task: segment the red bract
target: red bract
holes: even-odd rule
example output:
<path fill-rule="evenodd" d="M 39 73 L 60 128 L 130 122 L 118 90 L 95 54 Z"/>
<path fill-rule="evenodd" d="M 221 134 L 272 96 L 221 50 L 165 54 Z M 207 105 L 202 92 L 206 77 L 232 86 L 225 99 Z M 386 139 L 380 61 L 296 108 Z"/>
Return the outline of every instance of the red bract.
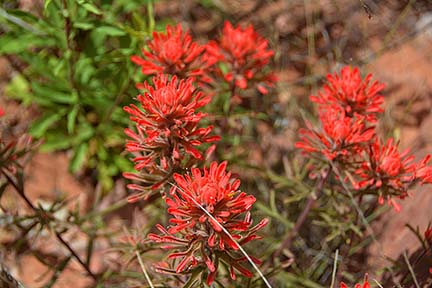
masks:
<path fill-rule="evenodd" d="M 169 220 L 172 225 L 167 231 L 159 226 L 162 236 L 152 234 L 148 237 L 154 241 L 167 244 L 164 248 L 177 250 L 169 256 L 169 258 L 182 258 L 176 268 L 176 273 L 187 272 L 200 265 L 207 267 L 209 271 L 207 282 L 211 284 L 217 272 L 218 263 L 221 259 L 231 267 L 231 277 L 235 279 L 234 268 L 245 276 L 251 277 L 252 273 L 239 263 L 247 260 L 239 252 L 239 246 L 259 237 L 254 234 L 268 223 L 264 220 L 254 227 L 251 227 L 252 221 L 249 212 L 255 201 L 254 197 L 238 190 L 240 183 L 238 179 L 231 178 L 231 173 L 226 171 L 226 162 L 219 164 L 212 162 L 209 169 L 202 169 L 192 168 L 191 173 L 184 176 L 175 173 L 174 177 L 177 186 L 173 186 L 166 200 L 168 207 L 168 213 L 174 216 Z"/>
<path fill-rule="evenodd" d="M 428 154 L 424 159 L 417 164 L 416 171 L 416 178 L 420 179 L 422 185 L 423 184 L 427 184 L 425 183 L 432 184 L 432 166 L 428 165 L 428 164 L 431 159 L 431 155 Z"/>
<path fill-rule="evenodd" d="M 417 174 L 417 170 L 421 169 L 423 172 L 429 166 L 425 166 L 431 157 L 428 155 L 418 163 L 414 163 L 414 156 L 409 155 L 409 148 L 400 154 L 398 150 L 398 144 L 394 143 L 393 139 L 389 139 L 386 144 L 381 143 L 377 138 L 365 152 L 367 153 L 367 160 L 362 163 L 356 173 L 362 180 L 354 184 L 356 189 L 378 189 L 380 196 L 379 200 L 382 204 L 385 199 L 398 211 L 401 207 L 390 197 L 396 196 L 402 199 L 408 196 L 408 188 L 417 182 L 421 182 L 425 176 L 423 173 Z"/>
<path fill-rule="evenodd" d="M 207 82 L 209 81 L 205 71 L 209 64 L 204 61 L 202 55 L 205 47 L 193 42 L 189 31 L 184 32 L 180 24 L 174 27 L 168 25 L 165 32 L 154 32 L 152 40 L 147 43 L 147 49 L 141 49 L 144 57 L 132 56 L 131 59 L 136 64 L 141 66 L 142 73 L 146 75 L 152 75 L 162 73 L 173 75 L 183 78 L 194 76 L 200 81 Z"/>
<path fill-rule="evenodd" d="M 126 128 L 125 132 L 130 138 L 126 144 L 126 150 L 135 154 L 135 169 L 145 173 L 137 174 L 125 173 L 126 178 L 152 183 L 158 173 L 165 174 L 173 167 L 178 167 L 187 154 L 197 159 L 203 159 L 201 152 L 195 148 L 203 143 L 217 141 L 219 136 L 209 136 L 213 126 L 198 128 L 199 121 L 207 114 L 195 111 L 209 102 L 211 98 L 196 90 L 192 84 L 193 78 L 178 81 L 175 75 L 170 81 L 166 75 L 159 75 L 152 80 L 154 87 L 146 82 L 137 86 L 147 91 L 143 94 L 138 96 L 137 99 L 141 107 L 132 104 L 123 108 L 131 115 L 130 119 L 136 123 L 136 132 Z M 140 190 L 140 186 L 130 185 L 132 189 Z"/>
<path fill-rule="evenodd" d="M 352 158 L 362 150 L 364 145 L 371 140 L 375 133 L 373 128 L 366 128 L 364 120 L 346 117 L 344 111 L 339 111 L 335 109 L 329 109 L 325 110 L 321 110 L 319 116 L 321 124 L 320 129 L 313 129 L 308 122 L 308 129 L 300 129 L 301 141 L 295 144 L 296 147 L 302 149 L 308 153 L 312 153 L 324 156 L 326 160 L 334 161 L 337 157 L 337 161 L 346 161 Z"/>
<path fill-rule="evenodd" d="M 264 94 L 268 93 L 266 87 L 272 87 L 277 78 L 273 73 L 266 73 L 262 70 L 269 62 L 274 53 L 273 51 L 268 49 L 268 41 L 261 37 L 254 29 L 251 25 L 244 29 L 239 26 L 235 28 L 226 20 L 223 31 L 218 41 L 211 41 L 207 46 L 208 56 L 211 62 L 219 62 L 228 66 L 225 72 L 216 67 L 216 73 L 221 76 L 229 83 L 241 89 L 249 88 L 251 83 L 256 84 L 259 91 Z"/>
<path fill-rule="evenodd" d="M 432 227 L 430 227 L 424 232 L 424 236 L 426 240 L 427 241 L 431 243 L 432 243 Z"/>
<path fill-rule="evenodd" d="M 384 100 L 383 96 L 379 94 L 381 90 L 383 90 L 385 86 L 384 84 L 377 81 L 371 82 L 372 75 L 368 74 L 363 80 L 357 67 L 353 68 L 347 66 L 342 69 L 340 75 L 336 73 L 327 75 L 327 82 L 317 96 L 310 96 L 310 100 L 319 104 L 321 109 L 339 107 L 345 111 L 347 116 L 352 117 L 366 117 L 367 121 L 376 122 L 377 114 L 383 112 L 381 106 Z"/>
<path fill-rule="evenodd" d="M 363 284 L 355 284 L 354 288 L 370 288 L 370 285 L 368 281 L 368 276 L 366 273 Z M 343 282 L 340 283 L 340 288 L 348 288 L 348 286 Z"/>

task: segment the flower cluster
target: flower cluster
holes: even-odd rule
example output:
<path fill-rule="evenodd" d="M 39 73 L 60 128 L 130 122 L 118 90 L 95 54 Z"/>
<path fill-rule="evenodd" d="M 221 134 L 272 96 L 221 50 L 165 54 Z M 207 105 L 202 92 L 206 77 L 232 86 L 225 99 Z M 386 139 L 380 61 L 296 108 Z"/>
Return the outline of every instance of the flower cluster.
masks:
<path fill-rule="evenodd" d="M 360 283 L 355 284 L 354 288 L 370 288 L 370 285 L 368 281 L 368 275 L 366 274 L 364 278 L 364 280 L 363 284 L 358 284 Z M 340 287 L 341 288 L 348 288 L 348 286 L 343 282 L 341 282 Z"/>
<path fill-rule="evenodd" d="M 255 233 L 267 224 L 267 219 L 253 226 L 250 211 L 256 198 L 239 190 L 240 181 L 231 177 L 231 173 L 226 171 L 227 163 L 212 162 L 209 168 L 194 168 L 205 162 L 201 148 L 202 144 L 218 141 L 220 136 L 211 136 L 212 126 L 202 127 L 202 121 L 208 114 L 198 111 L 211 101 L 210 93 L 220 92 L 216 83 L 210 82 L 223 79 L 233 83 L 241 89 L 247 88 L 250 81 L 258 84 L 258 89 L 263 93 L 267 92 L 263 85 L 271 86 L 275 78 L 270 74 L 264 74 L 261 69 L 268 63 L 273 52 L 267 49 L 267 41 L 262 38 L 250 27 L 245 30 L 232 28 L 231 24 L 226 23 L 221 41 L 202 46 L 193 41 L 188 31 L 184 32 L 180 25 L 174 27 L 168 26 L 165 33 L 154 33 L 152 40 L 147 43 L 147 49 L 142 49 L 143 57 L 132 55 L 131 60 L 141 67 L 142 74 L 155 75 L 152 81 L 136 85 L 144 92 L 136 97 L 138 103 L 124 107 L 136 129 L 125 129 L 125 133 L 129 138 L 126 144 L 126 150 L 134 155 L 133 161 L 135 166 L 136 173 L 123 173 L 126 178 L 137 182 L 127 186 L 139 193 L 129 198 L 130 203 L 150 196 L 156 190 L 173 180 L 175 184 L 168 194 L 162 193 L 167 206 L 167 212 L 172 216 L 168 229 L 158 224 L 157 228 L 162 234 L 149 234 L 148 241 L 163 244 L 162 248 L 174 250 L 168 257 L 173 260 L 173 270 L 167 261 L 157 265 L 157 271 L 186 274 L 193 273 L 206 273 L 208 285 L 215 280 L 220 260 L 230 267 L 231 278 L 235 279 L 234 269 L 249 278 L 253 275 L 244 264 L 248 260 L 240 251 L 240 245 L 259 238 Z M 231 72 L 217 78 L 215 71 L 219 71 L 218 65 L 228 65 Z M 260 263 L 257 259 L 250 257 L 255 263 Z M 207 151 L 214 149 L 214 144 Z M 226 87 L 225 83 L 219 87 Z M 187 170 L 189 174 L 183 175 Z"/>
<path fill-rule="evenodd" d="M 340 75 L 336 74 L 327 76 L 327 82 L 317 96 L 310 96 L 311 101 L 318 104 L 318 108 L 320 124 L 317 130 L 308 123 L 308 129 L 300 129 L 301 140 L 296 145 L 296 147 L 302 149 L 306 152 L 311 153 L 320 159 L 323 155 L 325 160 L 342 162 L 346 163 L 355 162 L 353 158 L 357 158 L 360 152 L 366 150 L 372 139 L 376 137 L 374 127 L 378 114 L 384 110 L 380 106 L 383 102 L 383 96 L 378 93 L 384 88 L 384 85 L 376 81 L 370 85 L 372 75 L 370 74 L 363 80 L 358 69 L 347 66 L 342 68 Z"/>
<path fill-rule="evenodd" d="M 415 183 L 432 183 L 432 166 L 428 165 L 431 156 L 428 155 L 418 162 L 414 162 L 414 156 L 410 155 L 409 150 L 399 153 L 398 146 L 392 138 L 385 142 L 381 140 L 376 133 L 375 125 L 379 116 L 383 111 L 383 96 L 379 94 L 385 85 L 376 81 L 372 82 L 371 73 L 362 79 L 358 68 L 344 67 L 339 74 L 327 75 L 327 82 L 317 96 L 310 96 L 311 101 L 318 104 L 319 120 L 320 124 L 317 129 L 307 122 L 307 129 L 300 129 L 300 140 L 295 146 L 308 154 L 328 162 L 337 163 L 343 166 L 345 171 L 351 174 L 350 179 L 355 189 L 362 193 L 370 193 L 378 196 L 379 203 L 383 204 L 385 200 L 399 212 L 400 208 L 394 197 L 402 199 L 408 196 L 408 191 Z"/>
<path fill-rule="evenodd" d="M 391 196 L 397 196 L 402 199 L 408 196 L 408 188 L 417 181 L 426 182 L 426 177 L 418 174 L 419 166 L 425 166 L 431 157 L 427 156 L 418 163 L 414 163 L 414 156 L 409 154 L 409 148 L 399 154 L 398 146 L 391 137 L 384 145 L 377 137 L 374 142 L 370 144 L 368 152 L 366 154 L 367 158 L 354 173 L 362 180 L 354 183 L 355 189 L 377 189 L 379 194 L 379 203 L 382 204 L 386 198 L 388 203 L 398 211 L 401 209 Z M 379 188 L 384 187 L 384 189 Z"/>
<path fill-rule="evenodd" d="M 175 271 L 176 273 L 189 272 L 200 266 L 206 267 L 209 271 L 207 279 L 208 286 L 212 283 L 217 273 L 218 264 L 221 259 L 230 266 L 231 276 L 235 280 L 234 268 L 247 277 L 251 277 L 252 273 L 240 263 L 247 260 L 238 253 L 239 246 L 259 237 L 254 234 L 268 223 L 265 219 L 252 228 L 252 220 L 249 212 L 255 200 L 253 196 L 239 190 L 240 181 L 231 177 L 231 173 L 226 171 L 227 161 L 220 164 L 212 162 L 209 169 L 192 168 L 191 173 L 185 176 L 178 174 L 173 175 L 176 183 L 170 191 L 170 196 L 165 198 L 169 213 L 174 217 L 170 219 L 171 227 L 167 230 L 160 226 L 158 228 L 162 235 L 150 234 L 149 238 L 154 241 L 165 244 L 164 248 L 176 250 L 168 257 L 174 259 L 180 259 Z M 162 267 L 157 268 L 162 271 L 167 269 Z"/>
<path fill-rule="evenodd" d="M 261 37 L 254 29 L 251 25 L 244 29 L 239 26 L 234 28 L 230 22 L 226 21 L 223 30 L 222 34 L 217 41 L 211 41 L 206 47 L 211 62 L 222 63 L 228 66 L 223 69 L 219 67 L 215 67 L 215 72 L 233 86 L 232 89 L 235 87 L 242 89 L 248 88 L 252 85 L 256 85 L 257 89 L 263 94 L 268 94 L 268 87 L 272 87 L 277 79 L 273 73 L 266 73 L 262 70 L 269 62 L 274 53 L 273 51 L 268 49 L 268 41 Z"/>
<path fill-rule="evenodd" d="M 302 129 L 298 132 L 301 134 L 302 142 L 296 143 L 296 147 L 308 152 L 321 153 L 327 160 L 332 161 L 336 159 L 348 158 L 360 152 L 363 148 L 362 146 L 373 138 L 375 133 L 374 129 L 366 126 L 364 119 L 356 119 L 354 122 L 352 118 L 346 116 L 344 110 L 332 109 L 327 109 L 319 111 L 319 118 L 322 126 L 320 130 L 315 131 L 310 123 L 307 123 L 308 129 Z"/>
<path fill-rule="evenodd" d="M 142 56 L 133 55 L 131 61 L 140 66 L 143 74 L 148 75 L 154 75 L 161 73 L 178 76 L 180 78 L 194 77 L 199 85 L 212 83 L 215 78 L 228 82 L 231 90 L 249 88 L 255 86 L 263 94 L 268 94 L 268 88 L 272 87 L 277 79 L 274 73 L 264 71 L 274 53 L 268 46 L 268 41 L 259 35 L 251 25 L 244 29 L 239 26 L 234 27 L 226 21 L 220 38 L 203 45 L 193 41 L 189 31 L 184 31 L 179 23 L 176 27 L 167 26 L 166 32 L 153 32 L 153 39 L 147 42 L 147 48 L 142 50 Z"/>
<path fill-rule="evenodd" d="M 198 127 L 200 120 L 207 115 L 196 110 L 210 102 L 210 97 L 199 91 L 193 85 L 193 77 L 186 80 L 178 80 L 175 75 L 171 79 L 166 75 L 159 74 L 152 79 L 153 86 L 146 82 L 137 86 L 145 91 L 136 97 L 141 106 L 139 107 L 134 104 L 124 107 L 124 110 L 130 114 L 130 119 L 136 124 L 136 132 L 128 128 L 124 131 L 130 138 L 126 144 L 126 150 L 135 154 L 133 161 L 138 174 L 124 173 L 124 177 L 157 187 L 164 180 L 164 176 L 175 168 L 179 168 L 187 154 L 202 161 L 203 157 L 200 151 L 195 148 L 203 143 L 207 143 L 219 140 L 219 136 L 210 136 L 213 126 L 202 128 Z M 139 185 L 133 184 L 128 187 L 144 192 L 148 185 Z M 155 181 L 154 176 L 159 174 L 163 176 Z"/>
<path fill-rule="evenodd" d="M 203 56 L 205 47 L 193 41 L 189 31 L 184 32 L 180 24 L 174 27 L 168 25 L 165 32 L 154 32 L 152 40 L 147 43 L 147 49 L 142 49 L 143 58 L 135 55 L 131 57 L 132 62 L 140 66 L 143 74 L 148 75 L 154 75 L 160 73 L 179 76 L 179 78 L 194 77 L 203 82 L 209 82 L 210 80 L 206 75 L 206 69 L 212 64 L 207 62 Z"/>

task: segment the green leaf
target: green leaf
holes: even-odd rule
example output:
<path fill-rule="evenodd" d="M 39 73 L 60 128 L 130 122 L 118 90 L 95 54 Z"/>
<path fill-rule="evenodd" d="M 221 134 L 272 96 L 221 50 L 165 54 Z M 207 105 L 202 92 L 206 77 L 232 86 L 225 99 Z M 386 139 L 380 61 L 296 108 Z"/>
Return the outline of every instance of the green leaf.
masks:
<path fill-rule="evenodd" d="M 88 58 L 84 56 L 81 56 L 79 60 L 75 63 L 75 69 L 76 71 L 75 76 L 80 83 L 87 84 L 91 78 L 95 75 L 97 71 L 95 67 L 93 65 L 91 58 Z"/>
<path fill-rule="evenodd" d="M 70 170 L 74 173 L 76 173 L 81 168 L 83 164 L 86 159 L 87 154 L 88 150 L 88 144 L 86 143 L 82 143 L 75 149 L 74 154 L 74 155 L 71 161 L 70 166 Z"/>
<path fill-rule="evenodd" d="M 111 36 L 121 36 L 126 35 L 126 32 L 116 27 L 112 26 L 101 26 L 95 29 L 95 33 Z"/>
<path fill-rule="evenodd" d="M 47 9 L 48 5 L 53 1 L 51 0 L 45 0 L 44 7 L 44 9 Z"/>
<path fill-rule="evenodd" d="M 37 138 L 43 137 L 45 133 L 48 128 L 63 117 L 62 113 L 58 113 L 56 114 L 49 114 L 44 117 L 43 117 L 32 124 L 29 130 L 30 134 Z"/>
<path fill-rule="evenodd" d="M 146 24 L 142 19 L 142 15 L 135 11 L 133 12 L 132 13 L 132 20 L 133 28 L 138 31 L 143 31 L 145 29 L 146 25 Z"/>
<path fill-rule="evenodd" d="M 114 158 L 114 162 L 115 164 L 119 169 L 120 170 L 124 172 L 128 172 L 126 171 L 132 172 L 134 168 L 132 162 L 130 161 L 124 156 L 115 155 L 113 158 Z"/>
<path fill-rule="evenodd" d="M 13 35 L 2 35 L 0 38 L 0 55 L 5 54 L 18 54 L 23 52 L 32 47 L 37 47 L 41 46 L 46 47 L 51 46 L 54 44 L 51 38 L 38 36 L 30 34 L 24 34 L 19 36 Z"/>
<path fill-rule="evenodd" d="M 70 148 L 72 144 L 72 139 L 63 135 L 52 134 L 50 133 L 46 138 L 44 142 L 40 147 L 40 151 L 43 152 L 51 152 Z"/>
<path fill-rule="evenodd" d="M 256 202 L 256 207 L 265 214 L 278 220 L 282 223 L 284 224 L 287 229 L 293 229 L 291 228 L 295 225 L 287 219 L 281 215 L 276 211 L 274 211 L 262 202 Z"/>
<path fill-rule="evenodd" d="M 21 20 L 27 22 L 31 22 L 29 23 L 26 24 L 35 23 L 42 21 L 41 19 L 37 17 L 33 14 L 19 9 L 8 9 L 7 12 L 10 16 L 11 15 L 15 16 Z"/>
<path fill-rule="evenodd" d="M 147 4 L 147 12 L 149 28 L 148 32 L 151 33 L 154 31 L 155 27 L 155 22 L 153 10 L 153 6 L 150 0 Z"/>
<path fill-rule="evenodd" d="M 73 25 L 73 27 L 78 29 L 85 30 L 89 30 L 94 28 L 94 24 L 93 23 L 85 22 L 74 22 Z"/>
<path fill-rule="evenodd" d="M 61 91 L 55 90 L 51 88 L 46 86 L 42 86 L 41 84 L 34 82 L 33 82 L 31 86 L 33 91 L 36 96 L 40 97 L 55 103 L 64 104 L 70 104 L 74 103 L 74 99 L 71 94 Z"/>
<path fill-rule="evenodd" d="M 94 136 L 95 132 L 93 127 L 86 122 L 83 122 L 81 118 L 80 120 L 81 121 L 80 125 L 77 128 L 78 133 L 77 134 L 73 140 L 73 144 L 76 145 L 82 142 L 87 141 L 92 137 Z"/>
<path fill-rule="evenodd" d="M 74 130 L 75 126 L 76 118 L 79 111 L 79 105 L 75 105 L 72 110 L 67 116 L 67 130 L 69 134 L 72 134 Z"/>
<path fill-rule="evenodd" d="M 106 191 L 111 189 L 114 183 L 113 182 L 112 176 L 113 176 L 110 172 L 107 166 L 103 163 L 102 163 L 98 165 L 98 177 L 102 185 L 102 186 Z"/>
<path fill-rule="evenodd" d="M 25 106 L 30 105 L 32 101 L 32 95 L 29 90 L 30 86 L 28 82 L 23 76 L 18 74 L 14 77 L 13 78 L 5 88 L 5 95 L 11 98 L 21 100 Z"/>
<path fill-rule="evenodd" d="M 80 5 L 89 12 L 90 12 L 97 15 L 101 15 L 102 13 L 94 4 L 88 3 L 84 3 Z"/>

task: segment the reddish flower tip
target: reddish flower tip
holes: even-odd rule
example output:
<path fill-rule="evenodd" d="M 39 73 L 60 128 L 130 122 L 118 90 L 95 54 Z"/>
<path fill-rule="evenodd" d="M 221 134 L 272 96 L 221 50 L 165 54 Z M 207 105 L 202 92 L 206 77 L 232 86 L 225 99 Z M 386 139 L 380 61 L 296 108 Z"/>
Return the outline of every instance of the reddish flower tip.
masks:
<path fill-rule="evenodd" d="M 199 122 L 207 115 L 197 110 L 205 105 L 210 101 L 210 97 L 199 91 L 193 85 L 193 79 L 178 80 L 175 75 L 171 79 L 166 75 L 159 74 L 152 79 L 153 85 L 146 82 L 141 85 L 145 92 L 137 97 L 140 107 L 134 104 L 124 107 L 124 111 L 130 114 L 130 119 L 136 123 L 136 130 L 125 129 L 125 134 L 130 138 L 126 144 L 126 150 L 134 154 L 135 169 L 141 171 L 167 173 L 169 168 L 179 164 L 188 155 L 197 159 L 203 159 L 202 153 L 196 148 L 202 144 L 217 141 L 219 137 L 211 136 L 212 126 L 203 128 L 199 127 Z"/>
<path fill-rule="evenodd" d="M 355 284 L 354 288 L 370 288 L 370 285 L 368 281 L 368 274 L 365 274 L 364 279 L 364 281 L 362 285 L 360 284 Z M 340 288 L 348 288 L 347 284 L 346 284 L 343 282 L 340 283 Z"/>
<path fill-rule="evenodd" d="M 296 143 L 294 147 L 301 149 L 306 153 L 313 153 L 326 160 L 333 161 L 336 157 L 340 161 L 351 161 L 353 157 L 359 154 L 375 135 L 374 129 L 366 126 L 364 119 L 354 119 L 347 116 L 343 110 L 329 108 L 324 110 L 320 110 L 319 116 L 320 122 L 320 127 L 315 129 L 311 127 L 300 130 L 301 141 Z"/>
<path fill-rule="evenodd" d="M 168 25 L 165 32 L 153 32 L 153 40 L 147 42 L 147 49 L 142 49 L 143 58 L 135 55 L 130 58 L 132 62 L 140 66 L 143 74 L 148 75 L 154 75 L 159 73 L 163 73 L 177 76 L 183 78 L 194 76 L 200 82 L 208 82 L 208 78 L 205 74 L 210 64 L 202 56 L 205 47 L 200 45 L 193 41 L 189 31 L 184 31 L 179 23 L 178 25 L 174 27 Z"/>
<path fill-rule="evenodd" d="M 424 233 L 425 240 L 431 243 L 432 243 L 432 227 L 428 227 Z"/>
<path fill-rule="evenodd" d="M 363 80 L 357 67 L 351 68 L 349 65 L 342 68 L 340 73 L 329 74 L 327 77 L 327 82 L 317 96 L 310 96 L 310 100 L 319 104 L 324 109 L 329 107 L 333 108 L 338 107 L 346 112 L 347 116 L 351 117 L 355 116 L 359 117 L 363 117 L 372 122 L 376 122 L 377 114 L 384 112 L 381 106 L 384 101 L 383 95 L 378 94 L 384 89 L 385 85 L 376 81 L 371 83 L 372 74 L 368 74 Z"/>
<path fill-rule="evenodd" d="M 230 22 L 226 21 L 220 37 L 217 41 L 211 41 L 206 47 L 209 62 L 213 63 L 220 62 L 228 65 L 227 70 L 223 71 L 216 67 L 216 74 L 221 75 L 223 79 L 241 89 L 245 89 L 252 86 L 256 86 L 259 91 L 263 94 L 269 93 L 266 87 L 272 87 L 277 80 L 274 74 L 265 72 L 263 68 L 268 64 L 274 52 L 268 48 L 268 41 L 258 34 L 251 25 L 245 28 L 240 26 L 234 27 Z"/>

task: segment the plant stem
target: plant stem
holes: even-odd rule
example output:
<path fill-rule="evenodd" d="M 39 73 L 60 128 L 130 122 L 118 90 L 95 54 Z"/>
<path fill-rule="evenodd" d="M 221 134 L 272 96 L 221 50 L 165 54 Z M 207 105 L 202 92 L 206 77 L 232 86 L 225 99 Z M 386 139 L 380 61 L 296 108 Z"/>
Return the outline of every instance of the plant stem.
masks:
<path fill-rule="evenodd" d="M 140 265 L 141 268 L 150 287 L 153 288 L 154 288 L 153 284 L 148 274 L 144 264 L 141 258 L 140 254 L 138 250 L 136 250 L 136 256 Z"/>
<path fill-rule="evenodd" d="M 311 195 L 308 199 L 306 204 L 303 210 L 299 216 L 297 220 L 293 229 L 287 233 L 279 248 L 274 252 L 272 256 L 272 260 L 278 258 L 282 253 L 284 249 L 289 249 L 292 243 L 293 238 L 296 236 L 303 225 L 316 201 L 322 193 L 324 185 L 330 173 L 331 173 L 332 167 L 330 166 L 327 170 L 322 176 L 315 190 L 315 195 Z"/>
<path fill-rule="evenodd" d="M 414 283 L 416 287 L 416 288 L 420 288 L 420 286 L 417 280 L 413 269 L 410 263 L 408 258 L 406 250 L 405 252 L 404 250 L 403 255 L 404 259 L 408 267 L 410 273 L 412 277 Z"/>
<path fill-rule="evenodd" d="M 330 288 L 333 288 L 335 281 L 336 277 L 337 265 L 339 250 L 337 249 L 335 253 L 335 258 L 333 268 L 332 275 L 332 279 L 331 283 Z"/>
<path fill-rule="evenodd" d="M 92 279 L 97 283 L 98 279 L 96 275 L 90 270 L 89 266 L 84 263 L 79 256 L 73 249 L 68 242 L 64 240 L 60 233 L 54 230 L 54 233 L 56 237 L 62 244 L 72 255 L 87 272 Z M 24 192 L 24 188 L 19 186 L 8 174 L 3 171 L 2 172 L 2 173 L 6 178 L 9 183 L 13 186 L 16 191 L 33 211 L 34 212 L 40 216 L 44 216 L 40 214 L 41 210 L 35 207 L 30 200 L 25 194 Z M 41 219 L 44 221 L 47 219 Z M 43 209 L 42 212 L 44 212 Z"/>
<path fill-rule="evenodd" d="M 380 243 L 377 239 L 372 228 L 369 224 L 368 221 L 365 216 L 359 205 L 359 204 L 355 199 L 351 190 L 347 185 L 342 179 L 344 179 L 342 175 L 336 165 L 332 162 L 330 162 L 331 167 L 332 167 L 335 174 L 340 180 L 340 183 L 342 187 L 348 195 L 354 208 L 355 208 L 359 216 L 361 221 L 370 235 L 374 243 L 376 243 L 379 248 L 380 253 L 383 258 L 386 259 L 386 257 L 382 251 L 383 251 L 382 245 Z M 390 267 L 389 271 L 391 275 L 392 279 L 394 283 L 398 288 L 402 288 L 402 287 L 395 277 L 393 269 Z"/>

